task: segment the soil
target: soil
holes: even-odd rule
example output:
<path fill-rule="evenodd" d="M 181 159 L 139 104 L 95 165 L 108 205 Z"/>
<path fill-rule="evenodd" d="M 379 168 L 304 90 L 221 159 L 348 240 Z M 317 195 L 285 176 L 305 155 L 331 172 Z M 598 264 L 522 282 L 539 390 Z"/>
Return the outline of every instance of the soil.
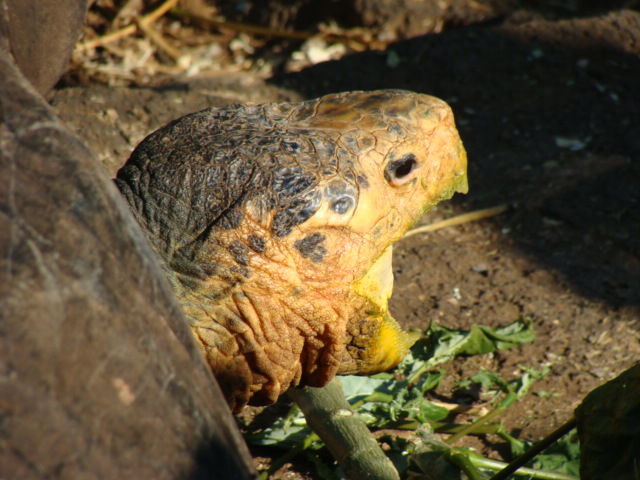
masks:
<path fill-rule="evenodd" d="M 447 375 L 434 396 L 441 401 L 482 403 L 469 392 L 456 391 L 456 382 L 486 368 L 510 380 L 520 373 L 519 366 L 551 368 L 548 376 L 534 384 L 532 393 L 512 407 L 503 418 L 505 428 L 523 438 L 535 441 L 566 421 L 587 393 L 637 362 L 640 353 L 640 11 L 630 2 L 597 2 L 490 2 L 443 1 L 421 34 L 414 24 L 402 30 L 381 22 L 380 30 L 392 31 L 397 39 L 381 49 L 370 49 L 288 72 L 281 61 L 266 80 L 256 69 L 221 68 L 215 75 L 164 77 L 153 85 L 107 86 L 90 78 L 79 85 L 72 71 L 51 101 L 61 118 L 87 143 L 112 176 L 142 137 L 174 118 L 212 105 L 304 99 L 336 91 L 400 88 L 436 95 L 451 104 L 469 157 L 470 193 L 438 207 L 422 220 L 425 224 L 460 213 L 507 203 L 511 209 L 497 217 L 408 238 L 397 243 L 394 256 L 395 288 L 390 307 L 395 318 L 407 328 L 426 328 L 434 320 L 449 327 L 466 328 L 475 323 L 493 326 L 508 324 L 522 315 L 534 319 L 537 337 L 533 343 L 491 355 L 456 359 L 446 366 Z M 317 478 L 308 463 L 287 464 L 275 478 Z M 500 439 L 490 435 L 470 443 L 492 456 L 508 455 Z M 288 56 L 301 45 L 289 42 L 269 44 L 255 54 Z M 259 451 L 255 462 L 265 464 L 283 452 Z M 421 2 L 406 2 L 405 9 Z"/>

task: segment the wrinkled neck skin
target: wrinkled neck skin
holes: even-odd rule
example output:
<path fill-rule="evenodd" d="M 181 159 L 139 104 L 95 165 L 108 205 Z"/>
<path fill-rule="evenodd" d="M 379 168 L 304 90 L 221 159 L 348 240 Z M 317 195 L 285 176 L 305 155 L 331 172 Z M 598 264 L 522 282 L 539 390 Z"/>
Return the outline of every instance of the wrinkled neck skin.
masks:
<path fill-rule="evenodd" d="M 216 273 L 205 278 L 188 278 L 184 263 L 179 274 L 173 273 L 170 278 L 207 359 L 232 409 L 236 412 L 248 403 L 262 405 L 272 403 L 290 387 L 302 383 L 313 386 L 324 386 L 340 369 L 346 349 L 345 338 L 357 337 L 359 330 L 347 337 L 347 326 L 350 318 L 364 318 L 373 307 L 367 299 L 359 295 L 351 289 L 356 272 L 337 268 L 323 269 L 321 264 L 306 268 L 296 263 L 296 259 L 282 243 L 295 242 L 295 233 L 281 243 L 268 240 L 256 251 L 241 239 L 250 237 L 238 232 L 234 251 L 208 245 L 203 246 L 194 259 L 197 265 L 199 257 L 216 263 Z M 262 236 L 255 224 L 250 238 L 270 238 L 266 231 Z M 328 255 L 339 257 L 339 252 Z M 169 272 L 175 268 L 175 262 Z"/>
<path fill-rule="evenodd" d="M 315 229 L 314 233 L 294 231 L 286 238 L 275 239 L 258 223 L 248 222 L 245 226 L 230 233 L 234 238 L 222 246 L 214 235 L 195 248 L 187 251 L 190 258 L 185 258 L 184 252 L 176 252 L 171 258 L 167 273 L 206 357 L 232 409 L 237 412 L 247 403 L 260 405 L 272 403 L 289 388 L 301 384 L 323 386 L 337 374 L 370 373 L 387 369 L 398 363 L 406 351 L 395 352 L 391 360 L 371 346 L 373 337 L 388 323 L 386 304 L 392 288 L 391 251 L 386 252 L 366 276 L 367 262 L 358 263 L 354 258 L 370 259 L 380 247 L 364 238 L 339 228 Z M 306 258 L 291 253 L 297 251 L 294 245 L 310 237 L 323 240 L 310 247 Z M 359 285 L 365 291 L 378 291 L 378 298 L 372 299 L 358 292 Z M 405 334 L 397 327 L 398 335 Z"/>

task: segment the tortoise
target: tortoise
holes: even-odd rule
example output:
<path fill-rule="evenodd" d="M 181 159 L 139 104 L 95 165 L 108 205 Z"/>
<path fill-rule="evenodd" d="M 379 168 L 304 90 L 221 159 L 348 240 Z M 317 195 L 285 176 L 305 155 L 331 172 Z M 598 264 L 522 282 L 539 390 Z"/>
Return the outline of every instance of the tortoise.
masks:
<path fill-rule="evenodd" d="M 175 120 L 144 139 L 117 174 L 116 182 L 157 253 L 203 352 L 234 413 L 245 405 L 269 405 L 290 387 L 300 385 L 323 386 L 337 374 L 371 374 L 395 367 L 402 359 L 417 337 L 402 330 L 387 309 L 393 285 L 392 246 L 424 213 L 456 192 L 467 192 L 466 155 L 448 104 L 431 96 L 400 90 L 337 93 L 298 103 L 248 104 L 206 109 Z"/>

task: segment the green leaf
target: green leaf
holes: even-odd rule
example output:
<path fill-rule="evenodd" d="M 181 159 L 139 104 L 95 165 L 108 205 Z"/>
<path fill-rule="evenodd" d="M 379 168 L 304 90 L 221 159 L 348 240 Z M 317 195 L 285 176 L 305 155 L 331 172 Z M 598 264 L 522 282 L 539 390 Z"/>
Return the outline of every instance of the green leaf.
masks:
<path fill-rule="evenodd" d="M 391 375 L 390 378 L 384 379 L 360 376 L 342 376 L 340 380 L 346 398 L 352 403 L 375 392 L 380 392 L 389 393 L 389 387 L 396 382 L 395 378 Z"/>
<path fill-rule="evenodd" d="M 511 324 L 493 329 L 489 327 L 473 325 L 468 331 L 451 329 L 432 322 L 424 338 L 420 339 L 412 348 L 410 353 L 397 369 L 408 377 L 410 383 L 416 382 L 421 375 L 441 363 L 446 362 L 459 355 L 471 355 L 494 352 L 499 350 L 513 347 L 531 341 L 535 338 L 532 320 L 525 318 L 519 318 Z"/>
<path fill-rule="evenodd" d="M 276 446 L 284 448 L 290 448 L 296 446 L 308 436 L 312 431 L 306 426 L 292 426 L 288 428 L 284 428 L 276 424 L 273 427 L 266 429 L 258 434 L 249 435 L 245 435 L 245 440 L 253 445 L 268 446 Z"/>
<path fill-rule="evenodd" d="M 468 332 L 463 332 L 449 329 L 435 324 L 432 329 L 438 336 L 447 337 L 454 335 L 462 335 L 463 338 L 456 340 L 455 355 L 472 355 L 483 354 L 511 348 L 515 346 L 532 341 L 535 337 L 532 320 L 526 319 L 519 319 L 509 325 L 493 329 L 486 326 L 476 325 L 472 325 Z"/>
<path fill-rule="evenodd" d="M 549 472 L 579 476 L 580 472 L 580 446 L 577 435 L 577 431 L 574 429 L 553 444 L 527 464 L 527 467 L 537 470 Z M 532 444 L 527 442 L 526 449 Z M 514 451 L 513 454 L 521 454 Z"/>

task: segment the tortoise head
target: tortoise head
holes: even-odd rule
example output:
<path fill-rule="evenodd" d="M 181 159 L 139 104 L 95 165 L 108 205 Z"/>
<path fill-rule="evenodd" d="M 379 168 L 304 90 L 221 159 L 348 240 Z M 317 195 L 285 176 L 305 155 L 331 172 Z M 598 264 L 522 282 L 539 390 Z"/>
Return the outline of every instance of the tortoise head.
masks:
<path fill-rule="evenodd" d="M 164 262 L 165 269 L 228 401 L 236 411 L 247 403 L 269 404 L 292 385 L 322 386 L 336 374 L 368 374 L 392 368 L 402 359 L 414 340 L 390 316 L 387 305 L 393 285 L 391 262 L 392 245 L 425 212 L 457 191 L 466 192 L 466 157 L 448 105 L 436 98 L 405 91 L 390 90 L 337 94 L 302 103 L 234 106 L 207 110 L 179 119 L 144 139 L 115 179 Z"/>

